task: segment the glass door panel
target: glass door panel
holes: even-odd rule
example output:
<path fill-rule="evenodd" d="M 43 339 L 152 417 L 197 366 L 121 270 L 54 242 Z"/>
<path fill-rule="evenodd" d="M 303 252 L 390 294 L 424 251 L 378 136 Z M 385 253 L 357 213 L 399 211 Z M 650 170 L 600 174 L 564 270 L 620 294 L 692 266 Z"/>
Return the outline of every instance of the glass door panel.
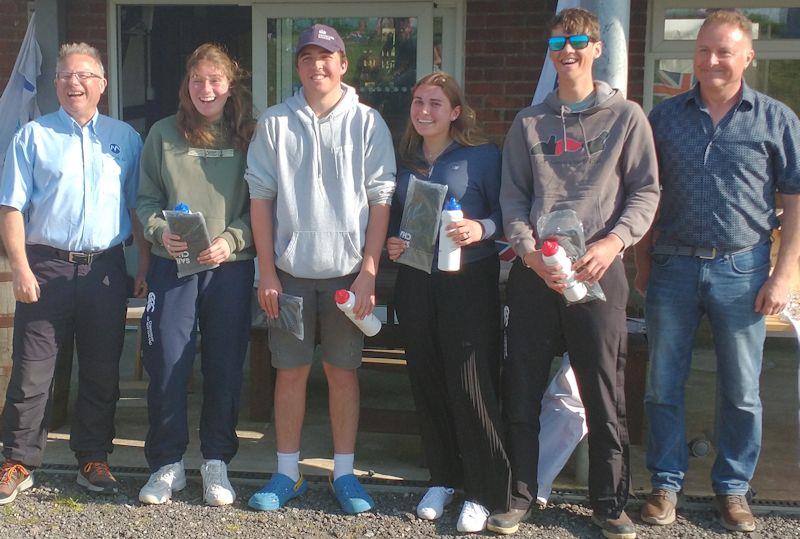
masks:
<path fill-rule="evenodd" d="M 276 104 L 301 89 L 295 66 L 294 47 L 301 32 L 317 22 L 334 27 L 340 34 L 345 44 L 349 66 L 344 78 L 345 83 L 355 88 L 362 102 L 378 110 L 394 133 L 400 133 L 404 127 L 410 100 L 409 93 L 417 78 L 418 17 L 337 17 L 333 18 L 267 18 L 267 53 L 268 105 Z"/>
<path fill-rule="evenodd" d="M 314 17 L 309 17 L 309 4 L 298 3 L 292 4 L 254 4 L 253 12 L 253 90 L 256 107 L 260 110 L 278 103 L 299 90 L 300 86 L 295 67 L 294 47 L 300 33 L 317 22 L 336 28 L 345 43 L 349 66 L 344 78 L 345 83 L 355 88 L 361 102 L 370 105 L 379 111 L 388 125 L 395 140 L 399 139 L 406 124 L 411 91 L 416 79 L 434 70 L 435 44 L 442 51 L 442 29 L 438 42 L 434 35 L 434 19 L 433 4 L 396 2 L 363 4 L 337 3 L 314 4 Z"/>

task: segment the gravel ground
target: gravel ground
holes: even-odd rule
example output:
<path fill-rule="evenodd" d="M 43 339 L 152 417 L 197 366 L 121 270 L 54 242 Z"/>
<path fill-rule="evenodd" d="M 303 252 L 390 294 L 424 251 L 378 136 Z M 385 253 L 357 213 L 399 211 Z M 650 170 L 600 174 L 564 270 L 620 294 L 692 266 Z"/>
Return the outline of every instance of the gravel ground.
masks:
<path fill-rule="evenodd" d="M 370 487 L 378 508 L 375 512 L 354 516 L 343 514 L 324 483 L 312 483 L 309 492 L 301 499 L 290 502 L 289 507 L 273 513 L 257 513 L 246 508 L 246 500 L 258 487 L 253 481 L 233 480 L 239 497 L 233 506 L 213 509 L 203 504 L 200 478 L 191 477 L 187 488 L 163 506 L 142 506 L 137 499 L 138 490 L 146 479 L 137 475 L 118 477 L 124 488 L 118 496 L 106 497 L 88 494 L 74 482 L 74 475 L 47 471 L 37 471 L 35 487 L 18 496 L 15 503 L 0 507 L 0 538 L 55 538 L 210 537 L 272 537 L 284 539 L 321 537 L 344 538 L 454 537 L 459 535 L 454 528 L 461 503 L 455 502 L 438 522 L 430 522 L 418 520 L 412 512 L 422 489 L 399 487 Z M 535 513 L 529 521 L 523 524 L 515 537 L 580 538 L 602 537 L 589 521 L 590 509 L 581 505 L 561 503 Z M 715 521 L 712 509 L 683 510 L 676 524 L 661 529 L 637 524 L 639 537 L 711 538 L 736 536 L 727 532 Z M 773 513 L 759 517 L 757 532 L 741 537 L 760 538 L 800 539 L 800 516 Z"/>

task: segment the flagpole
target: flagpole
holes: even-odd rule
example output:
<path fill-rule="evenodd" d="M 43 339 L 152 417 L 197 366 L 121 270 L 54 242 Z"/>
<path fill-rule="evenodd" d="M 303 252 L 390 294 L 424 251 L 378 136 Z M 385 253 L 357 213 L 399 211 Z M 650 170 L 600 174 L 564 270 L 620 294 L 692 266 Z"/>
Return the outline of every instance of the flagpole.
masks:
<path fill-rule="evenodd" d="M 594 75 L 595 79 L 604 81 L 614 88 L 621 90 L 623 94 L 627 95 L 628 61 L 628 47 L 630 12 L 630 0 L 582 0 L 582 6 L 593 12 L 598 16 L 600 22 L 603 45 L 603 54 L 594 64 Z"/>

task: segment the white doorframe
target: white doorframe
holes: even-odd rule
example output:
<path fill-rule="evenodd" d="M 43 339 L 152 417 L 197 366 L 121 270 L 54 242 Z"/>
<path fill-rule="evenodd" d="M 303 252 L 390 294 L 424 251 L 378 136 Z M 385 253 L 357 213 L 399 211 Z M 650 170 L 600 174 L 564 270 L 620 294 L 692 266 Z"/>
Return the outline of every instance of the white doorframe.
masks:
<path fill-rule="evenodd" d="M 108 57 L 107 76 L 110 82 L 108 93 L 109 113 L 112 117 L 121 118 L 121 77 L 119 61 L 119 7 L 126 5 L 227 5 L 252 7 L 252 42 L 253 98 L 257 107 L 262 108 L 267 101 L 267 51 L 266 18 L 293 17 L 417 17 L 417 73 L 421 75 L 433 70 L 433 17 L 443 17 L 442 41 L 444 68 L 463 84 L 465 50 L 466 0 L 413 1 L 375 0 L 340 2 L 329 0 L 316 0 L 312 2 L 289 2 L 285 0 L 264 0 L 253 2 L 238 0 L 107 0 L 107 39 Z"/>

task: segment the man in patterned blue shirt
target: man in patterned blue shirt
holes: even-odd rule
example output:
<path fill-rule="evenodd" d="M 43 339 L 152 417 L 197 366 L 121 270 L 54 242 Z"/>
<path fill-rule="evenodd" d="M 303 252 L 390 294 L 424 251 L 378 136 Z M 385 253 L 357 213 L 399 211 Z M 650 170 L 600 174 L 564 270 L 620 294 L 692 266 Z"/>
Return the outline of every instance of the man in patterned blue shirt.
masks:
<path fill-rule="evenodd" d="M 742 75 L 754 58 L 750 20 L 736 10 L 718 10 L 708 16 L 698 34 L 694 56 L 695 88 L 655 106 L 650 116 L 658 155 L 662 192 L 660 212 L 648 240 L 637 245 L 637 288 L 646 295 L 646 312 L 651 366 L 646 406 L 650 427 L 647 456 L 653 490 L 640 513 L 645 522 L 662 525 L 674 522 L 677 494 L 681 489 L 689 462 L 684 423 L 684 386 L 689 373 L 694 335 L 703 314 L 709 318 L 717 359 L 716 459 L 711 473 L 716 505 L 723 527 L 735 531 L 754 531 L 755 522 L 746 499 L 760 451 L 762 411 L 758 388 L 765 334 L 764 316 L 779 313 L 788 302 L 789 287 L 800 256 L 800 123 L 795 113 L 783 104 L 747 87 Z M 783 198 L 782 239 L 777 262 L 770 276 L 770 235 L 780 225 L 776 212 L 776 192 Z"/>
<path fill-rule="evenodd" d="M 32 469 L 41 465 L 49 416 L 48 402 L 57 358 L 72 355 L 73 341 L 77 346 L 79 369 L 78 393 L 71 425 L 70 445 L 80 465 L 77 482 L 92 492 L 117 493 L 118 484 L 107 466 L 107 455 L 113 448 L 115 407 L 118 399 L 119 361 L 123 343 L 128 289 L 122 244 L 135 231 L 140 255 L 140 268 L 135 287 L 138 295 L 144 295 L 144 270 L 149 251 L 143 246 L 141 228 L 129 214 L 135 206 L 138 183 L 138 162 L 142 144 L 140 136 L 127 124 L 99 114 L 96 107 L 107 83 L 98 50 L 84 43 L 61 46 L 54 83 L 61 108 L 24 125 L 10 143 L 0 184 L 0 232 L 10 261 L 16 302 L 13 344 L 13 365 L 2 418 L 3 463 L 0 467 L 0 505 L 12 502 L 18 493 L 32 485 Z"/>

